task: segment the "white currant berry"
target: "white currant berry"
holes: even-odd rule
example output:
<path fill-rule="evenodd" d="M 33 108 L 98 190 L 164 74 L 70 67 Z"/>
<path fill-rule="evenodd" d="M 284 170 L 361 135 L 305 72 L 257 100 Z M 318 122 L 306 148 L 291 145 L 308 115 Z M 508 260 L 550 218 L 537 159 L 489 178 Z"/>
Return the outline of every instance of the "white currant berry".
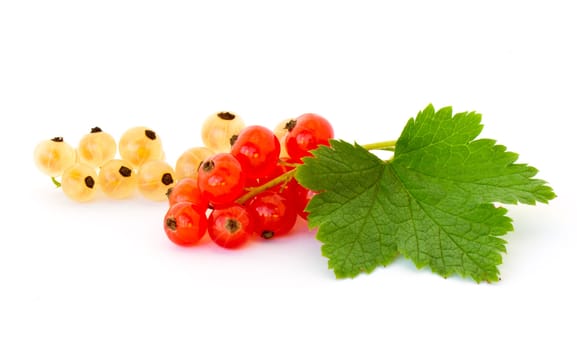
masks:
<path fill-rule="evenodd" d="M 149 161 L 154 160 L 159 160 L 164 159 L 164 153 L 161 141 L 158 135 L 152 130 L 142 126 L 129 128 L 121 137 L 119 141 L 118 148 L 121 158 L 129 162 L 133 166 L 137 168 Z"/>
<path fill-rule="evenodd" d="M 202 126 L 202 131 L 201 135 L 204 145 L 216 152 L 228 152 L 231 148 L 231 138 L 240 133 L 240 132 L 245 126 L 243 119 L 234 113 L 224 111 L 222 112 L 214 113 L 206 118 Z"/>
<path fill-rule="evenodd" d="M 79 161 L 88 165 L 95 167 L 99 167 L 107 161 L 112 159 L 116 156 L 117 147 L 115 139 L 108 133 L 97 127 L 92 128 L 90 133 L 83 136 L 79 142 L 77 149 Z"/>
<path fill-rule="evenodd" d="M 137 187 L 140 193 L 146 198 L 157 201 L 167 200 L 167 194 L 171 188 L 175 186 L 175 177 L 173 167 L 163 160 L 153 160 L 143 164 L 138 170 L 137 175 Z"/>
<path fill-rule="evenodd" d="M 49 176 L 54 177 L 61 176 L 67 168 L 71 167 L 76 161 L 76 154 L 75 150 L 71 145 L 64 141 L 62 137 L 56 137 L 49 140 L 42 141 L 35 147 L 34 154 L 34 160 L 36 165 L 40 171 Z"/>
<path fill-rule="evenodd" d="M 92 167 L 83 163 L 76 163 L 70 167 L 62 174 L 61 185 L 62 190 L 66 196 L 73 200 L 80 202 L 84 202 L 92 200 L 95 196 L 97 192 L 97 177 L 96 170 Z"/>
<path fill-rule="evenodd" d="M 136 192 L 137 183 L 136 174 L 130 163 L 125 160 L 119 159 L 111 159 L 101 166 L 98 176 L 98 183 L 103 193 L 110 198 L 118 199 L 122 199 L 130 197 Z"/>
<path fill-rule="evenodd" d="M 289 157 L 288 153 L 286 149 L 285 140 L 287 134 L 288 134 L 291 123 L 294 123 L 294 119 L 288 118 L 287 118 L 278 123 L 274 129 L 273 130 L 274 133 L 277 137 L 280 143 L 281 147 L 279 158 L 287 158 Z"/>
<path fill-rule="evenodd" d="M 196 178 L 198 174 L 198 169 L 201 163 L 206 159 L 216 153 L 214 151 L 206 147 L 192 147 L 183 152 L 176 162 L 175 169 L 175 176 L 177 180 L 180 180 L 188 177 L 192 178 Z"/>

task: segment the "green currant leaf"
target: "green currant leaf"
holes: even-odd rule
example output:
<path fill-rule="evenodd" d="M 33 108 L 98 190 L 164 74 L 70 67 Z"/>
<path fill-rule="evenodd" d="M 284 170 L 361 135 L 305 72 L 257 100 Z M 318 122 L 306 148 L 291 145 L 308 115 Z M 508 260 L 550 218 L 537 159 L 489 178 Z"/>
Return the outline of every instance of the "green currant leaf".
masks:
<path fill-rule="evenodd" d="M 506 242 L 500 237 L 513 229 L 510 218 L 506 216 L 506 209 L 497 206 L 493 203 L 505 204 L 547 202 L 556 196 L 543 180 L 533 179 L 538 170 L 527 165 L 514 163 L 519 156 L 490 140 L 476 138 L 482 130 L 480 115 L 475 113 L 460 113 L 453 115 L 450 106 L 436 112 L 432 106 L 428 106 L 414 118 L 410 119 L 397 142 L 393 159 L 384 161 L 359 145 L 337 140 L 331 140 L 331 147 L 320 147 L 298 167 L 296 178 L 302 185 L 319 192 L 308 205 L 310 227 L 318 227 L 317 238 L 323 243 L 322 252 L 337 277 L 353 277 L 362 272 L 370 272 L 379 266 L 387 266 L 399 253 L 413 261 L 418 268 L 426 266 L 443 277 L 456 274 L 479 281 L 497 281 L 499 274 L 497 266 L 501 263 Z"/>

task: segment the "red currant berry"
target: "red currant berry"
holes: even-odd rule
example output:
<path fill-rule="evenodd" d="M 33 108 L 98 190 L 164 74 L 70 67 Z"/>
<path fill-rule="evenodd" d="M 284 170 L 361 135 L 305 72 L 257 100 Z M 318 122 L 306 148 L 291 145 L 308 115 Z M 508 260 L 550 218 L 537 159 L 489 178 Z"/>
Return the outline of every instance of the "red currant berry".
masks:
<path fill-rule="evenodd" d="M 296 221 L 297 213 L 295 203 L 288 198 L 276 192 L 268 190 L 260 193 L 251 199 L 246 208 L 254 219 L 255 226 L 254 229 L 256 234 L 266 239 L 284 235 L 288 233 L 293 227 Z"/>
<path fill-rule="evenodd" d="M 290 159 L 286 158 L 281 158 L 275 167 L 275 169 L 269 175 L 252 180 L 249 182 L 247 179 L 247 187 L 254 187 L 262 185 L 268 183 L 276 178 L 281 176 L 287 172 L 294 169 L 294 165 L 290 164 Z M 278 185 L 273 187 L 274 191 L 278 188 L 282 188 L 286 187 L 287 182 L 283 182 Z M 294 181 L 293 177 L 289 178 Z"/>
<path fill-rule="evenodd" d="M 242 194 L 245 184 L 245 175 L 239 162 L 235 157 L 228 153 L 220 153 L 206 159 L 200 166 L 197 181 L 201 194 L 209 203 L 215 207 L 219 207 L 225 206 L 231 203 Z"/>
<path fill-rule="evenodd" d="M 213 210 L 209 216 L 208 221 L 208 233 L 212 240 L 218 245 L 222 247 L 231 249 L 240 247 L 247 242 L 253 233 L 253 222 L 246 208 L 237 204 L 226 208 Z"/>
<path fill-rule="evenodd" d="M 268 175 L 273 172 L 279 159 L 280 149 L 280 144 L 278 139 L 272 131 L 262 126 L 255 125 L 244 128 L 235 139 L 230 153 L 237 158 L 246 174 L 247 179 L 256 179 Z"/>
<path fill-rule="evenodd" d="M 200 208 L 206 209 L 208 205 L 206 198 L 202 196 L 199 188 L 197 179 L 189 178 L 183 178 L 177 182 L 175 186 L 169 189 L 167 193 L 170 207 L 171 206 L 179 202 L 190 202 Z"/>
<path fill-rule="evenodd" d="M 168 209 L 165 215 L 164 222 L 164 229 L 166 234 L 171 241 L 178 245 L 185 246 L 193 245 L 199 242 L 206 232 L 207 228 L 207 220 L 204 210 L 195 206 L 189 202 L 181 202 L 175 204 Z"/>
<path fill-rule="evenodd" d="M 287 123 L 288 132 L 285 139 L 287 152 L 293 160 L 299 162 L 304 157 L 311 156 L 310 151 L 315 149 L 320 145 L 329 145 L 329 140 L 334 138 L 334 132 L 330 123 L 324 117 L 311 113 L 300 115 L 294 122 Z"/>
<path fill-rule="evenodd" d="M 297 214 L 304 219 L 308 219 L 308 212 L 305 210 L 307 206 L 311 199 L 315 196 L 317 192 L 316 192 L 304 187 L 297 182 L 295 182 L 296 194 L 296 202 Z"/>

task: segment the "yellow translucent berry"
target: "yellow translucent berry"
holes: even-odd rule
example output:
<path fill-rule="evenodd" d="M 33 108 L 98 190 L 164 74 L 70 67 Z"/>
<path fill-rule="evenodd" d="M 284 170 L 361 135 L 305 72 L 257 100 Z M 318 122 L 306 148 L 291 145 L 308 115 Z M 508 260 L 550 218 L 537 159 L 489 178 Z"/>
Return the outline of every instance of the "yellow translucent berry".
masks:
<path fill-rule="evenodd" d="M 73 147 L 64 141 L 62 137 L 56 137 L 52 139 L 41 141 L 36 147 L 34 151 L 34 160 L 36 165 L 40 171 L 49 176 L 54 177 L 61 176 L 67 168 L 71 167 L 76 161 L 76 153 Z"/>
<path fill-rule="evenodd" d="M 95 169 L 88 165 L 81 163 L 76 163 L 67 169 L 63 174 L 61 180 L 61 187 L 65 195 L 71 199 L 80 202 L 85 202 L 93 199 L 97 192 L 97 175 Z"/>
<path fill-rule="evenodd" d="M 143 164 L 138 170 L 137 175 L 137 187 L 140 193 L 146 198 L 157 201 L 167 200 L 167 193 L 175 184 L 175 177 L 173 167 L 163 160 L 153 160 Z"/>
<path fill-rule="evenodd" d="M 151 129 L 144 127 L 134 127 L 127 130 L 120 138 L 118 146 L 118 150 L 121 158 L 127 161 L 133 166 L 137 168 L 149 161 L 154 160 L 159 160 L 164 159 L 164 153 L 161 141 L 157 134 Z"/>
<path fill-rule="evenodd" d="M 110 134 L 102 131 L 99 127 L 92 128 L 90 133 L 83 136 L 78 145 L 77 150 L 80 163 L 81 162 L 94 167 L 99 167 L 107 161 L 114 158 L 116 154 L 116 142 Z"/>
<path fill-rule="evenodd" d="M 245 126 L 243 119 L 235 114 L 230 112 L 219 112 L 211 115 L 206 118 L 202 126 L 202 130 L 201 134 L 202 140 L 205 146 L 217 152 L 228 152 L 231 148 L 231 138 L 239 134 L 240 132 Z"/>
<path fill-rule="evenodd" d="M 111 159 L 101 166 L 98 176 L 98 183 L 103 193 L 110 198 L 119 199 L 124 199 L 133 196 L 136 191 L 137 182 L 136 175 L 130 163 L 121 159 Z"/>
<path fill-rule="evenodd" d="M 175 169 L 175 176 L 177 180 L 189 177 L 192 178 L 196 178 L 198 173 L 198 169 L 202 161 L 216 153 L 214 151 L 206 147 L 192 147 L 183 152 L 176 162 Z"/>
<path fill-rule="evenodd" d="M 282 158 L 289 158 L 288 151 L 287 153 L 285 139 L 287 134 L 288 134 L 290 126 L 290 124 L 294 122 L 294 119 L 288 118 L 283 120 L 279 123 L 277 125 L 274 129 L 273 131 L 274 133 L 277 137 L 280 143 L 281 148 L 279 157 Z"/>

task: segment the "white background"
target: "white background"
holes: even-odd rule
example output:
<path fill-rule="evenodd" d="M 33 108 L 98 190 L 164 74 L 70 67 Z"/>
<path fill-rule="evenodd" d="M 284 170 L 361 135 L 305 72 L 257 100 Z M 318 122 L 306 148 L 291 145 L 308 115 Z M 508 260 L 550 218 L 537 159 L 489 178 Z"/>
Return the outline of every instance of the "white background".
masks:
<path fill-rule="evenodd" d="M 524 348 L 575 349 L 576 301 L 575 270 L 574 177 L 569 167 L 573 163 L 577 90 L 576 11 L 570 1 L 485 1 L 481 2 L 415 1 L 383 2 L 375 1 L 230 1 L 114 1 L 1 1 L 0 6 L 0 99 L 3 205 L 0 236 L 0 349 L 254 348 L 406 348 L 429 347 L 453 349 Z M 209 242 L 188 250 L 171 245 L 162 232 L 162 218 L 167 205 L 136 198 L 126 201 L 99 200 L 89 204 L 71 203 L 32 163 L 32 148 L 42 139 L 60 136 L 74 144 L 96 124 L 117 137 L 130 126 L 147 125 L 162 137 L 168 161 L 174 162 L 182 150 L 200 144 L 200 125 L 206 116 L 219 110 L 232 110 L 250 123 L 274 127 L 279 120 L 310 111 L 331 119 L 338 138 L 366 143 L 397 138 L 407 120 L 431 102 L 437 108 L 452 104 L 455 112 L 473 110 L 483 114 L 484 136 L 495 139 L 541 170 L 537 177 L 546 179 L 560 196 L 548 205 L 509 207 L 516 230 L 507 235 L 508 251 L 500 268 L 502 280 L 494 285 L 455 278 L 444 279 L 403 259 L 356 279 L 336 280 L 320 253 L 320 245 L 302 222 L 290 238 L 251 245 L 239 251 L 222 251 Z"/>

